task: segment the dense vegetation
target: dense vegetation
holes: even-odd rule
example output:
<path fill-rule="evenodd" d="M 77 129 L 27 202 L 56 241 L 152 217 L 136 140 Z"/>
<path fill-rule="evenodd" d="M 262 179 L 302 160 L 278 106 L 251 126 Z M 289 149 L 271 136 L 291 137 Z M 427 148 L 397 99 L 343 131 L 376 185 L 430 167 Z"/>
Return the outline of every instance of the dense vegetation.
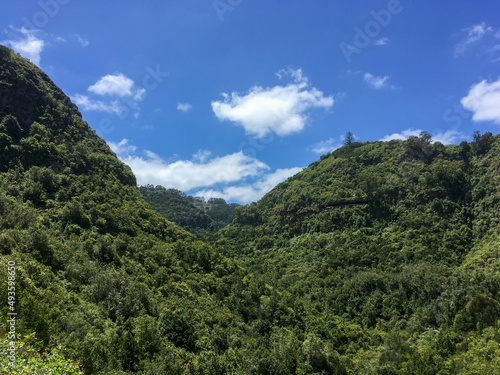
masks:
<path fill-rule="evenodd" d="M 274 189 L 259 202 L 236 209 L 234 222 L 215 233 L 210 246 L 153 211 L 141 196 L 132 173 L 82 119 L 79 111 L 43 72 L 8 49 L 0 46 L 0 302 L 0 315 L 7 317 L 7 263 L 16 262 L 16 285 L 17 333 L 21 335 L 17 366 L 9 369 L 17 372 L 64 368 L 52 373 L 119 374 L 483 374 L 496 374 L 500 365 L 500 253 L 500 136 L 475 134 L 474 142 L 448 147 L 431 142 L 429 133 L 404 141 L 352 143 L 328 155 Z M 0 369 L 6 370 L 6 321 L 0 323 Z M 186 219 L 192 207 L 172 196 L 169 204 L 183 207 L 177 218 Z M 164 190 L 147 188 L 160 196 Z"/>
<path fill-rule="evenodd" d="M 500 315 L 500 209 L 500 136 L 474 134 L 474 142 L 446 147 L 439 143 L 432 143 L 429 133 L 404 141 L 353 143 L 324 156 L 302 172 L 279 185 L 259 202 L 237 209 L 234 223 L 220 231 L 215 246 L 224 254 L 238 260 L 241 265 L 271 286 L 279 298 L 275 299 L 269 312 L 269 333 L 276 327 L 286 327 L 292 338 L 313 335 L 325 356 L 315 370 L 330 373 L 327 351 L 333 347 L 347 371 L 358 374 L 494 374 L 500 367 L 500 332 L 498 322 Z M 288 362 L 288 371 L 293 374 L 298 363 Z"/>
<path fill-rule="evenodd" d="M 252 328 L 245 325 L 235 306 L 240 304 L 259 310 L 258 298 L 266 289 L 232 261 L 221 256 L 208 246 L 154 212 L 141 197 L 130 169 L 118 160 L 105 143 L 82 120 L 77 108 L 40 70 L 5 47 L 0 47 L 0 255 L 0 315 L 7 317 L 7 262 L 16 262 L 16 284 L 17 334 L 36 334 L 36 345 L 43 359 L 53 345 L 62 346 L 63 351 L 58 353 L 78 360 L 87 373 L 109 375 L 124 371 L 148 374 L 217 373 L 210 370 L 220 362 L 227 366 L 236 361 L 231 346 L 243 337 L 252 335 Z M 4 320 L 0 327 L 3 338 L 7 328 Z M 254 290 L 248 295 L 241 295 L 247 286 Z M 7 356 L 2 345 L 2 358 Z"/>
<path fill-rule="evenodd" d="M 180 190 L 174 189 L 167 189 L 161 186 L 146 185 L 138 187 L 144 199 L 152 208 L 163 216 L 168 220 L 173 222 L 188 231 L 202 238 L 227 225 L 233 221 L 236 209 L 239 205 L 235 203 L 227 204 L 225 200 L 220 198 L 211 198 L 207 201 L 201 197 L 188 196 Z"/>

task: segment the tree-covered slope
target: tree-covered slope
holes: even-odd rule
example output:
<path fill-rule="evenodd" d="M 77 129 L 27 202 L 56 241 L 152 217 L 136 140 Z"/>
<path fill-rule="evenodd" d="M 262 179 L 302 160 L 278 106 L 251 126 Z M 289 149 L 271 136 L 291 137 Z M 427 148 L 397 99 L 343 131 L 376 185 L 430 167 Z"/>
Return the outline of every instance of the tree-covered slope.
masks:
<path fill-rule="evenodd" d="M 129 167 L 120 162 L 107 146 L 82 119 L 78 110 L 62 92 L 35 66 L 5 47 L 0 46 L 0 298 L 0 314 L 5 318 L 8 311 L 8 262 L 15 262 L 15 289 L 16 332 L 20 335 L 36 334 L 31 346 L 41 353 L 30 372 L 48 365 L 42 361 L 56 344 L 63 348 L 57 353 L 78 360 L 86 374 L 112 374 L 138 372 L 146 374 L 218 373 L 211 370 L 219 367 L 223 370 L 233 362 L 232 341 L 245 342 L 244 337 L 253 340 L 257 334 L 251 326 L 244 325 L 239 306 L 258 311 L 260 292 L 266 290 L 233 262 L 154 212 L 141 197 Z M 18 348 L 17 372 L 25 371 L 27 362 L 21 363 L 27 352 Z M 1 371 L 7 370 L 6 346 L 2 343 Z M 4 339 L 8 327 L 5 323 L 0 324 L 0 339 Z M 243 294 L 243 286 L 253 288 L 253 292 Z"/>
<path fill-rule="evenodd" d="M 431 143 L 430 134 L 424 133 L 405 141 L 354 143 L 322 157 L 303 171 L 279 185 L 258 202 L 237 209 L 235 221 L 218 233 L 215 247 L 223 253 L 240 261 L 242 265 L 274 287 L 285 312 L 272 308 L 269 314 L 273 324 L 281 325 L 292 317 L 300 317 L 293 327 L 295 334 L 314 335 L 318 341 L 318 350 L 325 352 L 329 346 L 338 351 L 348 371 L 358 374 L 494 374 L 500 367 L 500 332 L 498 322 L 500 315 L 500 136 L 475 134 L 475 142 L 446 147 L 439 143 Z M 328 359 L 317 368 L 328 372 Z"/>
<path fill-rule="evenodd" d="M 224 199 L 216 198 L 212 198 L 207 201 L 200 197 L 188 196 L 180 190 L 174 189 L 167 189 L 161 186 L 146 185 L 138 188 L 145 201 L 156 211 L 166 218 L 166 219 L 175 223 L 184 229 L 202 238 L 227 225 L 233 220 L 236 207 L 240 205 L 235 203 L 227 204 Z"/>

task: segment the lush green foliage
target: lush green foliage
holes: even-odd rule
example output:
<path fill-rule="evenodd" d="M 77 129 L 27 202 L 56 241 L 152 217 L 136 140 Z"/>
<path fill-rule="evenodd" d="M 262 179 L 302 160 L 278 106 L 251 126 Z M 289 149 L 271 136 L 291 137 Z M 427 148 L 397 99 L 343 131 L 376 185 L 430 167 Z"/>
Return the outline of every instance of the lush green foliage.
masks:
<path fill-rule="evenodd" d="M 16 285 L 17 333 L 28 336 L 18 357 L 34 368 L 73 367 L 56 373 L 115 374 L 135 373 L 142 374 L 495 374 L 499 366 L 500 350 L 500 192 L 500 136 L 474 134 L 474 142 L 448 147 L 430 141 L 429 133 L 403 141 L 360 143 L 352 141 L 275 188 L 258 203 L 236 209 L 234 222 L 216 233 L 210 246 L 153 211 L 141 196 L 132 173 L 82 119 L 76 107 L 39 69 L 0 45 L 0 301 L 7 301 L 7 263 L 16 262 Z M 153 206 L 197 228 L 207 217 L 222 223 L 230 216 L 228 205 L 218 201 L 201 202 L 161 188 L 145 187 Z M 0 302 L 0 315 L 6 317 L 8 305 Z M 0 323 L 0 337 L 4 336 L 7 326 Z"/>
<path fill-rule="evenodd" d="M 187 196 L 182 191 L 175 189 L 166 189 L 161 186 L 146 185 L 138 188 L 145 201 L 156 211 L 166 218 L 166 219 L 175 223 L 184 229 L 202 238 L 227 225 L 232 222 L 234 218 L 235 210 L 239 205 L 235 203 L 227 204 L 224 199 L 216 198 L 212 198 L 207 201 L 200 197 Z"/>
<path fill-rule="evenodd" d="M 500 264 L 499 260 L 500 230 L 500 136 L 475 134 L 475 142 L 446 147 L 439 143 L 431 143 L 430 133 L 404 141 L 353 143 L 324 156 L 302 172 L 278 186 L 257 203 L 237 209 L 234 223 L 218 232 L 214 246 L 224 254 L 238 260 L 242 266 L 273 287 L 286 314 L 273 310 L 271 326 L 293 326 L 298 334 L 315 334 L 322 345 L 331 345 L 349 373 L 458 374 L 484 367 L 479 373 L 493 373 L 498 363 L 500 337 L 497 322 L 500 315 Z"/>
<path fill-rule="evenodd" d="M 82 369 L 77 362 L 67 359 L 62 353 L 62 347 L 54 345 L 54 343 L 50 343 L 49 347 L 41 354 L 39 349 L 34 341 L 34 334 L 22 338 L 17 342 L 16 353 L 16 360 L 13 365 L 9 362 L 7 350 L 9 346 L 9 340 L 3 338 L 0 342 L 0 370 L 2 374 L 10 374 L 27 375 L 31 374 L 58 375 L 62 374 L 67 375 L 83 375 Z"/>
<path fill-rule="evenodd" d="M 43 354 L 54 336 L 70 358 L 77 358 L 87 373 L 108 375 L 121 372 L 164 373 L 183 373 L 193 367 L 200 373 L 210 373 L 209 366 L 227 367 L 222 357 L 228 355 L 232 341 L 247 337 L 258 337 L 243 322 L 239 309 L 259 310 L 259 298 L 266 289 L 232 261 L 223 257 L 208 246 L 154 212 L 141 197 L 130 169 L 119 161 L 104 142 L 83 122 L 77 110 L 48 79 L 41 71 L 6 48 L 0 46 L 0 136 L 4 141 L 1 151 L 0 198 L 0 300 L 7 301 L 7 262 L 16 262 L 16 287 L 17 329 L 19 334 L 36 333 L 37 347 Z M 8 304 L 1 303 L 0 314 L 6 317 Z M 245 287 L 251 287 L 254 292 L 243 295 Z M 6 324 L 1 324 L 0 333 L 5 332 Z"/>

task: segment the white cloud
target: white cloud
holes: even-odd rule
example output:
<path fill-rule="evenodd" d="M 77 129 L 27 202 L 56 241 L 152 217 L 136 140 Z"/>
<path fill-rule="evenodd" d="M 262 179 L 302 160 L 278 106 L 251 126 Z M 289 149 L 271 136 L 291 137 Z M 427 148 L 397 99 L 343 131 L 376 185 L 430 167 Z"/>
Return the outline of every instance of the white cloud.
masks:
<path fill-rule="evenodd" d="M 310 150 L 319 155 L 334 151 L 336 149 L 341 147 L 342 143 L 338 141 L 333 138 L 327 139 L 329 140 L 319 142 L 311 147 Z"/>
<path fill-rule="evenodd" d="M 113 152 L 118 155 L 128 155 L 133 153 L 136 151 L 137 147 L 133 145 L 128 144 L 128 140 L 126 139 L 122 139 L 121 141 L 117 143 L 111 142 L 107 142 L 109 146 Z"/>
<path fill-rule="evenodd" d="M 461 99 L 461 103 L 465 109 L 473 112 L 473 121 L 492 121 L 500 125 L 500 78 L 496 81 L 490 83 L 484 80 L 476 84 L 471 87 L 467 96 Z"/>
<path fill-rule="evenodd" d="M 120 115 L 126 110 L 122 104 L 117 100 L 110 102 L 106 102 L 92 99 L 85 95 L 77 94 L 71 97 L 72 101 L 82 110 L 89 111 L 98 111 L 105 112 L 113 114 Z"/>
<path fill-rule="evenodd" d="M 230 186 L 224 187 L 221 191 L 211 190 L 200 190 L 194 194 L 198 196 L 202 196 L 206 198 L 217 197 L 227 200 L 234 200 L 243 203 L 248 203 L 259 200 L 261 198 L 278 184 L 284 181 L 302 170 L 304 168 L 290 168 L 288 169 L 279 169 L 272 173 L 266 175 L 253 184 L 248 184 L 240 186 Z"/>
<path fill-rule="evenodd" d="M 76 34 L 76 37 L 79 42 L 83 48 L 87 47 L 90 43 L 87 39 L 82 38 L 80 35 Z"/>
<path fill-rule="evenodd" d="M 43 40 L 39 39 L 36 35 L 37 30 L 29 30 L 23 27 L 19 30 L 14 28 L 11 25 L 11 29 L 21 34 L 17 39 L 13 40 L 6 40 L 2 42 L 2 44 L 9 45 L 13 50 L 37 65 L 40 65 L 41 54 L 44 48 L 45 44 Z"/>
<path fill-rule="evenodd" d="M 199 149 L 197 153 L 193 155 L 193 159 L 198 161 L 202 163 L 204 163 L 208 158 L 211 154 L 211 151 L 207 150 L 203 150 Z"/>
<path fill-rule="evenodd" d="M 188 103 L 178 103 L 177 106 L 177 110 L 184 112 L 187 112 L 191 110 L 192 109 L 192 105 Z"/>
<path fill-rule="evenodd" d="M 446 130 L 448 131 L 437 133 L 438 134 L 432 136 L 433 138 L 433 142 L 440 142 L 445 145 L 453 144 L 457 144 L 459 140 L 460 141 L 463 140 L 467 137 L 464 134 L 458 131 L 454 130 Z"/>
<path fill-rule="evenodd" d="M 448 131 L 438 133 L 432 136 L 432 142 L 440 142 L 445 145 L 458 143 L 459 140 L 463 140 L 467 137 L 462 133 L 455 130 L 446 130 Z M 405 140 L 412 136 L 419 136 L 423 130 L 421 129 L 407 129 L 399 133 L 395 133 L 388 135 L 379 140 L 382 141 L 388 141 L 396 139 L 399 140 Z"/>
<path fill-rule="evenodd" d="M 467 34 L 466 38 L 455 47 L 455 57 L 459 56 L 464 55 L 466 49 L 472 44 L 481 40 L 488 32 L 492 32 L 494 30 L 488 26 L 483 22 L 482 24 L 474 25 L 464 30 Z"/>
<path fill-rule="evenodd" d="M 244 127 L 246 132 L 261 138 L 272 132 L 278 135 L 283 136 L 299 132 L 304 128 L 307 117 L 305 113 L 308 109 L 316 107 L 330 108 L 335 102 L 332 96 L 325 97 L 322 92 L 309 85 L 307 78 L 303 77 L 301 69 L 295 70 L 287 69 L 277 73 L 278 77 L 282 78 L 286 75 L 290 75 L 295 82 L 284 86 L 277 86 L 265 88 L 261 86 L 255 86 L 250 89 L 247 94 L 241 96 L 235 92 L 230 95 L 223 93 L 224 101 L 212 101 L 212 108 L 218 119 L 222 121 L 226 120 L 234 122 Z"/>
<path fill-rule="evenodd" d="M 241 151 L 221 157 L 212 157 L 212 153 L 207 150 L 200 150 L 194 154 L 192 160 L 166 161 L 156 154 L 148 150 L 143 151 L 140 156 L 137 147 L 129 143 L 128 139 L 123 139 L 119 142 L 107 142 L 109 146 L 123 162 L 130 166 L 136 177 L 139 185 L 150 184 L 163 186 L 167 188 L 174 188 L 187 192 L 194 190 L 196 195 L 207 198 L 218 197 L 243 203 L 249 203 L 259 199 L 279 183 L 302 170 L 302 168 L 279 169 L 268 174 L 270 168 L 264 163 L 255 158 L 245 155 Z"/>
<path fill-rule="evenodd" d="M 100 95 L 106 95 L 122 97 L 132 95 L 132 88 L 134 85 L 134 81 L 121 73 L 112 75 L 107 75 L 101 78 L 93 85 L 88 88 L 88 91 Z"/>
<path fill-rule="evenodd" d="M 390 85 L 388 82 L 390 77 L 388 76 L 380 77 L 382 76 L 374 76 L 373 74 L 369 73 L 365 73 L 364 77 L 364 81 L 371 87 L 376 89 L 389 88 L 394 88 L 394 86 Z"/>
<path fill-rule="evenodd" d="M 143 88 L 139 89 L 137 89 L 133 97 L 135 101 L 139 101 L 143 100 L 144 96 L 145 96 L 146 90 Z"/>
<path fill-rule="evenodd" d="M 143 88 L 136 88 L 133 80 L 127 77 L 122 73 L 116 73 L 101 77 L 96 83 L 88 87 L 88 91 L 95 95 L 115 97 L 107 101 L 94 99 L 88 95 L 76 94 L 71 98 L 80 109 L 88 111 L 99 111 L 114 114 L 125 117 L 131 115 L 136 119 L 140 116 L 138 103 L 144 99 L 147 91 Z"/>
<path fill-rule="evenodd" d="M 132 168 L 139 184 L 152 184 L 175 188 L 185 191 L 210 186 L 221 183 L 230 183 L 239 181 L 247 177 L 256 176 L 269 168 L 266 164 L 254 158 L 244 155 L 242 151 L 221 157 L 215 157 L 207 160 L 208 154 L 203 162 L 199 158 L 192 161 L 188 160 L 182 160 L 169 163 L 153 152 L 145 150 L 142 157 L 135 153 L 136 149 L 129 145 L 128 140 L 125 139 L 118 143 L 108 142 L 111 149 L 116 151 L 119 158 Z"/>
<path fill-rule="evenodd" d="M 397 140 L 405 140 L 411 136 L 419 136 L 422 131 L 421 129 L 408 129 L 406 130 L 405 130 L 400 133 L 394 133 L 390 135 L 387 135 L 381 139 L 379 140 L 382 141 L 388 141 L 396 139 Z"/>
<path fill-rule="evenodd" d="M 384 37 L 379 39 L 374 42 L 375 44 L 375 45 L 379 46 L 383 46 L 387 44 L 389 40 L 387 37 Z"/>
<path fill-rule="evenodd" d="M 294 80 L 294 82 L 301 83 L 308 83 L 308 81 L 307 77 L 304 77 L 303 74 L 302 69 L 296 69 L 289 68 L 285 69 L 282 69 L 277 72 L 276 75 L 280 80 L 286 77 L 287 76 L 291 76 Z"/>

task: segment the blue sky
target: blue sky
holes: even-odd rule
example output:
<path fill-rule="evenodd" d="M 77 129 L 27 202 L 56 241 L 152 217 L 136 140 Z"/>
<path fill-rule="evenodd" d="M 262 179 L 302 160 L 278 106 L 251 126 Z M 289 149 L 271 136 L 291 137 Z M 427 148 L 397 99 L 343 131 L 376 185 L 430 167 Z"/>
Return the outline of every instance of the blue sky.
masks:
<path fill-rule="evenodd" d="M 499 133 L 500 120 L 500 4 L 497 0 L 473 1 L 418 1 L 262 0 L 104 1 L 48 0 L 33 1 L 3 0 L 0 15 L 0 43 L 9 46 L 41 67 L 79 107 L 84 118 L 135 173 L 139 184 L 157 184 L 208 197 L 216 196 L 241 203 L 255 201 L 277 184 L 341 145 L 343 135 L 349 130 L 361 141 L 402 139 L 426 129 L 436 140 L 448 144 L 470 139 L 474 131 Z"/>

